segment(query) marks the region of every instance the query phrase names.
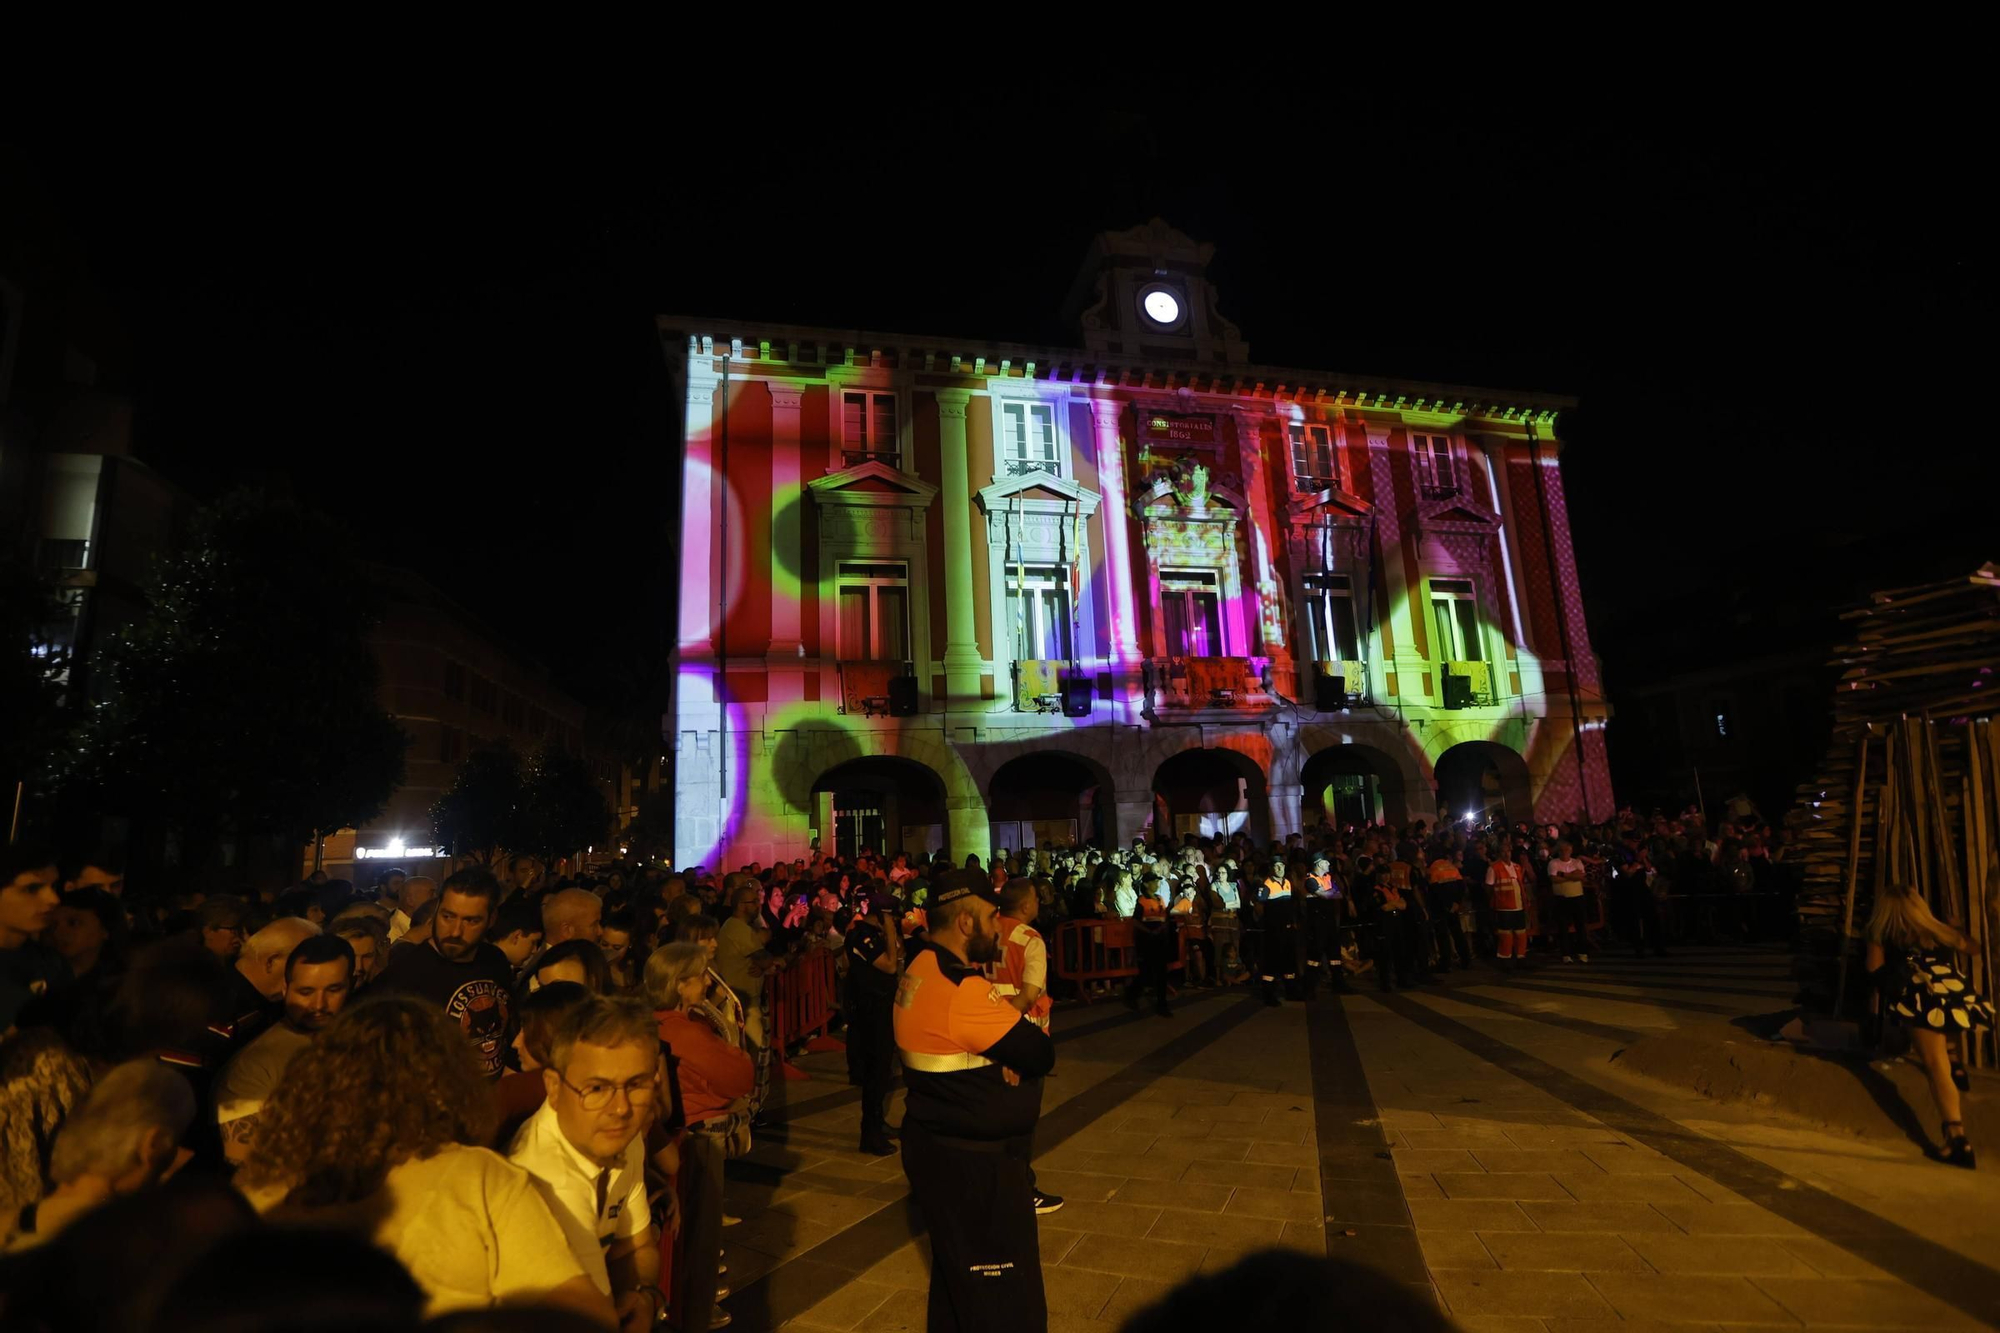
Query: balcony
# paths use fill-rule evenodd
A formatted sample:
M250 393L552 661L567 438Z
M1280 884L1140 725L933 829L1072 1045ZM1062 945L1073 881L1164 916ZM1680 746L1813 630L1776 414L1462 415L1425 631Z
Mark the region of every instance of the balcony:
M871 462L879 462L892 469L901 471L901 456L899 450L885 449L843 449L843 465L848 468Z
M1318 711L1331 711L1363 703L1366 699L1368 684L1366 663L1356 660L1300 661L1299 700L1313 704ZM1322 698L1321 679L1329 680L1326 697ZM1338 680L1341 686L1337 692L1332 689L1331 680Z
M1331 474L1319 475L1293 474L1294 491L1301 494L1314 494L1338 488L1338 477Z
M1481 661L1447 661L1442 664L1441 687L1443 706L1448 709L1457 709L1491 706L1495 701L1492 685L1492 673L1488 663Z
M1072 716L1088 716L1096 685L1064 660L1018 659L1013 664L1015 709L1020 712L1053 715L1065 713L1065 692L1077 689L1082 691Z
M1270 659L1263 657L1189 657L1146 658L1142 668L1149 707L1177 711L1224 710L1266 710L1278 702L1269 682Z
M918 711L917 683L913 671L913 664L907 661L877 661L843 660L837 663L840 686L839 714L865 717L910 716Z
M1462 487L1451 483L1431 483L1427 482L1420 485L1421 498L1427 501L1447 500L1456 498L1462 494Z
M1054 476L1061 476L1061 470L1058 462L1051 459L1034 459L1012 458L1005 461L1006 476L1021 476L1039 473L1044 473Z

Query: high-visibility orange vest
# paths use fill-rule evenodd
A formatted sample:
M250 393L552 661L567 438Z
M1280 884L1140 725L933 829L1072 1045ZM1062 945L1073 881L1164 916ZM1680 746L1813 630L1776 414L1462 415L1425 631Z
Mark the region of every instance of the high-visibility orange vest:
M1043 938L1030 924L1002 915L995 920L1003 943L1003 957L994 967L994 979L1001 985L1012 989L1007 993L1018 994L1027 984L1027 967L1031 949L1040 951L1043 962L1043 977L1040 983L1043 993L1027 1012L1027 1016L1045 1031L1049 1029L1049 1016L1052 1011L1052 1001L1047 993L1046 946Z
M936 949L926 949L909 964L900 978L893 1014L893 1026L907 1090L905 1122L938 1134L971 1139L1002 1139L1030 1132L1038 1116L1041 1096L1039 1079L1020 1080L985 1053L1026 1022L982 971ZM1034 1041L1048 1042L1047 1036L1034 1031Z

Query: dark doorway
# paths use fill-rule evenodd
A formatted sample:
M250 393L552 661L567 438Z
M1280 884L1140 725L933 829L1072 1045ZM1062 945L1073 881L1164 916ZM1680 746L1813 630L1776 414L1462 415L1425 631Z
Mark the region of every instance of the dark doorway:
M1108 784L1091 765L1074 756L1054 750L1018 756L1002 765L989 784L989 812L994 847L1018 850L1028 847L1103 846L1106 817L1105 804L1113 798Z
M902 852L948 851L946 806L942 782L928 768L912 761L890 757L872 757L850 761L826 772L813 787L814 810L821 846L847 857L866 849L886 857Z
M1439 790L1438 821L1483 823L1494 816L1517 822L1533 819L1526 763L1518 753L1495 742L1473 741L1455 745L1439 756L1434 770Z
M1402 774L1389 756L1370 746L1349 743L1331 746L1312 755L1301 771L1302 803L1301 827L1330 826L1342 828L1401 821L1408 816Z
M1246 756L1223 749L1193 749L1172 756L1157 768L1153 783L1156 812L1155 835L1168 837L1178 844L1187 833L1206 838L1246 831L1258 844L1269 842L1269 812L1264 772Z

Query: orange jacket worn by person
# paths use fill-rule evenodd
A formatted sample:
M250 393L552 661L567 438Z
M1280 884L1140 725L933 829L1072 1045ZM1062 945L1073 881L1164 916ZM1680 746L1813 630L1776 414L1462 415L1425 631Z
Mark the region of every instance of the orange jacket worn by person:
M1031 1133L1039 1115L1041 1090L1037 1080L1053 1068L1054 1054L1051 1038L1013 1007L978 966L962 962L941 950L930 948L910 962L898 987L893 1026L908 1092L906 1116L934 1134L969 1140L1003 1140ZM1004 1075L1009 1069L1022 1078L1010 1086Z
M1045 1032L1049 1030L1052 1001L1047 992L1047 952L1045 940L1032 925L1002 914L997 920L1003 951L1002 958L994 968L994 978L1004 996L1018 995L1032 988L1040 993L1026 1011L1026 1016Z

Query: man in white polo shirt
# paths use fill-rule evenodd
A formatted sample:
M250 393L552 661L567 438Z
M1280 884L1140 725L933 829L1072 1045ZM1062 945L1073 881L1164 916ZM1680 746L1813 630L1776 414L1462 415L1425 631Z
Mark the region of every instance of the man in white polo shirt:
M508 1159L529 1173L566 1236L583 1270L614 1303L623 1330L643 1329L663 1317L667 1304L660 1290L658 1236L652 1224L645 1183L643 1134L653 1115L660 1058L656 1017L641 1001L592 996L562 1018L550 1043L550 1060L543 1073L548 1100L516 1133Z
M1566 840L1557 843L1557 856L1548 863L1547 872L1554 898L1556 931L1564 962L1588 962L1589 940L1584 882L1586 870L1582 861L1575 858L1572 844ZM1570 941L1573 933L1576 941L1574 949Z

